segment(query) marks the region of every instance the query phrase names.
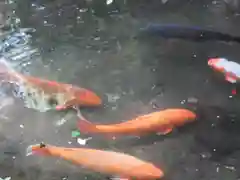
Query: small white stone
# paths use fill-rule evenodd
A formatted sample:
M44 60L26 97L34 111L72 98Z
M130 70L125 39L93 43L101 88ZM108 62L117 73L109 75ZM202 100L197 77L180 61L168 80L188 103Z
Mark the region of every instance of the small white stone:
M87 141L93 138L90 137L85 139L78 138L77 141L80 145L86 145Z
M67 120L63 118L55 123L57 124L55 125L59 126L64 125L62 124L66 123Z
M109 5L113 3L113 0L106 0L106 4Z

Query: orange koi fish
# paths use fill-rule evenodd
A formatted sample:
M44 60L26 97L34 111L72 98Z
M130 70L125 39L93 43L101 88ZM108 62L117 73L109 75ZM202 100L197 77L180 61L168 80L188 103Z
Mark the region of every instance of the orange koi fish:
M134 119L124 122L116 124L106 125L96 125L84 119L79 120L78 123L78 127L81 132L81 133L90 134L105 134L111 137L113 137L116 135L134 135L138 136L146 134L153 132L165 135L171 132L172 132L173 128L175 127L184 125L186 123L191 122L196 119L196 114L189 110L185 109L168 109L160 111L151 113L146 115L140 116Z
M97 106L101 105L102 102L100 98L93 92L89 90L68 84L42 79L18 73L10 69L7 65L7 64L1 61L0 64L0 76L4 78L4 81L11 82L15 84L20 84L20 86L32 88L42 92L49 97L49 101L52 101L51 100L59 102L57 98L58 95L61 95L65 101L63 104L57 104L56 106L56 110L62 110L75 106Z
M27 149L26 156L37 154L38 155L59 157L81 166L98 172L115 176L120 177L120 179L126 179L147 180L151 180L158 179L164 176L163 171L151 163L139 159L130 155L125 154L117 152L83 148L73 148L59 147L46 144L43 143L35 145L30 145Z

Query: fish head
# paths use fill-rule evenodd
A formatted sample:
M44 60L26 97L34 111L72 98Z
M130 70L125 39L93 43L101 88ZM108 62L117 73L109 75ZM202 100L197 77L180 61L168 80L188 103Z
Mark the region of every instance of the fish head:
M102 104L102 101L100 97L93 92L89 90L85 89L78 89L75 94L75 97L82 106L98 106Z
M228 62L228 60L224 58L210 58L208 61L208 65L212 68L220 72L224 72L224 63L227 62Z
M40 144L31 145L27 147L26 152L26 156L35 155L43 155L48 154L48 150L46 145L44 143L40 143Z
M175 110L175 112L172 112L171 123L175 125L183 125L187 123L189 123L195 121L197 116L196 115L195 113L187 109L178 109L180 110Z
M137 179L158 179L163 177L164 176L164 172L161 169L150 163L146 163L144 164L131 169L129 172L130 173L132 177L137 177Z
M142 170L148 173L149 177L158 179L163 177L164 176L164 172L159 168L158 168L153 165L148 165L150 166L145 168L147 169Z

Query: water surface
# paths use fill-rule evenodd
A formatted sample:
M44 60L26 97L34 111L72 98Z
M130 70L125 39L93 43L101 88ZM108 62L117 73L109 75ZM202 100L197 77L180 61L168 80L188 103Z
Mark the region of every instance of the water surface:
M30 57L16 58L9 56L8 62L17 70L31 75L74 84L91 89L101 96L105 102L103 107L91 109L83 109L82 113L93 122L106 123L112 123L132 118L138 115L166 108L188 107L195 110L197 105L190 105L186 102L188 98L198 98L200 105L196 108L199 115L199 122L183 130L174 132L171 136L163 137L150 137L139 139L124 138L115 142L109 142L101 138L90 141L88 147L126 152L143 159L151 161L160 166L166 173L166 179L201 179L236 180L239 175L239 131L239 116L237 112L239 105L239 97L230 97L232 87L223 81L222 77L215 75L207 65L207 58L215 56L224 56L230 60L239 61L239 44L230 44L215 42L196 43L179 40L152 39L141 41L134 38L140 27L144 27L148 22L163 23L175 23L207 27L239 36L240 25L239 16L225 12L221 2L201 1L202 2L184 1L178 2L170 1L164 5L159 0L137 1L130 1L116 0L110 5L106 5L105 1L38 1L23 0L13 3L15 9L15 16L20 19L19 28L34 28L35 30L27 45L38 52ZM6 105L1 109L1 132L0 145L1 149L0 176L12 176L12 179L47 180L65 178L73 180L83 178L98 179L106 177L53 158L25 157L25 149L28 145L42 141L50 144L66 146L79 146L71 135L71 130L75 129L77 118L75 111L57 113L53 111L43 112L25 107L20 99L14 98L10 95L3 95L1 102ZM68 121L62 126L55 126L62 117Z

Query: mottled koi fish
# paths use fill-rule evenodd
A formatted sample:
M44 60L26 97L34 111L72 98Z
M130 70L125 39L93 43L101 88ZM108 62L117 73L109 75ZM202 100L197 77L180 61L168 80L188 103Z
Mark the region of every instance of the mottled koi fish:
M61 95L64 99L64 103L62 104L58 104L56 106L56 110L63 110L71 107L80 106L97 106L101 105L102 102L100 98L93 92L89 90L75 86L74 85L57 82L30 76L21 74L16 72L12 70L2 61L0 63L0 75L3 80L9 82L7 81L12 82L23 86L32 88L44 93L45 94L50 98L49 100L55 99L55 101L59 102L57 98L57 95Z
M219 32L212 30L196 26L191 26L176 24L150 24L146 27L141 29L140 34L141 35L147 35L156 37L160 37L168 39L172 38L175 39L180 39L193 41L197 42L212 41L235 42L240 43L240 38L239 36L235 36L225 33Z

